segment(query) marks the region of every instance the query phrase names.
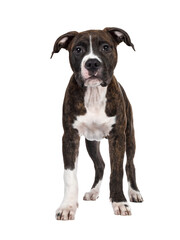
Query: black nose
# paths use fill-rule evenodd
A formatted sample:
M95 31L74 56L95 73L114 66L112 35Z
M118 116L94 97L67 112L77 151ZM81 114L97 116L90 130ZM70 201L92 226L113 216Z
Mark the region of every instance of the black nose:
M90 71L96 71L100 68L101 64L99 60L97 59L91 59L87 60L85 64L85 68Z

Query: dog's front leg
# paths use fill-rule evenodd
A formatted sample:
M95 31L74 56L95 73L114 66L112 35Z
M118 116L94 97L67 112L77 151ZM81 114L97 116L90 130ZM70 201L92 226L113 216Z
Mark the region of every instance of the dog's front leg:
M79 142L80 138L76 130L73 130L69 131L65 131L63 138L63 147L64 167L64 197L62 202L60 206L57 210L56 212L56 216L57 220L73 220L75 217L76 210L78 206L78 185L76 173L77 173L77 161L79 146Z
M117 133L119 134L113 134L113 136L110 136L109 141L109 146L111 165L110 188L110 199L111 199L114 212L114 214L119 215L131 215L131 211L129 205L128 205L125 197L123 191L123 162L125 150L125 131L123 130L119 130L121 131Z

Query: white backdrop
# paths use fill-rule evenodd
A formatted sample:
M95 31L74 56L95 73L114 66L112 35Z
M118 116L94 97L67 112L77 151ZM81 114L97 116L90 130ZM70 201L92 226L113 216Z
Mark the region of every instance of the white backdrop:
M155 0L147 1L141 0L133 1L84 1L80 0L72 1L32 1L1 1L0 12L1 35L0 40L0 154L0 239L7 239L105 239L162 239L166 237L172 239L179 239L178 220L180 209L178 200L180 196L179 182L180 140L180 127L179 62L180 50L179 13L178 0L167 1ZM101 144L101 150L106 166L104 178L99 199L95 202L86 202L82 200L84 193L89 190L93 182L94 174L93 165L86 151L83 137L81 143L78 169L79 191L79 206L75 221L63 222L55 220L55 211L63 198L63 163L61 150L62 124L62 105L65 89L72 73L68 60L68 53L64 50L57 54L50 61L50 57L54 42L60 35L72 30L81 31L89 29L101 29L105 27L120 27L128 32L136 49L136 53L123 43L118 47L119 59L116 69L115 74L125 89L133 107L137 147L135 161L137 172L137 182L145 201L141 204L130 203L133 216L129 217L115 216L109 201L109 157L107 140L103 140ZM126 177L124 174L124 192L127 197L127 188Z

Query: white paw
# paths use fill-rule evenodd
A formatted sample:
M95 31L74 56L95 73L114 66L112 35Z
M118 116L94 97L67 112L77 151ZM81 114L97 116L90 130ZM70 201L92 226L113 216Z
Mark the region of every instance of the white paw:
M128 193L130 201L133 202L143 202L143 199L140 192L138 191L133 190L130 186L128 192Z
M112 204L113 210L115 215L120 215L124 216L131 215L131 211L130 207L127 202L113 202Z
M64 203L62 203L60 207L56 210L56 219L59 220L73 220L75 219L75 215L78 205L77 203L73 204L69 203L70 204Z
M100 189L101 183L101 181L99 181L95 187L90 190L90 192L85 193L83 200L89 201L93 200L91 201L95 201L99 196Z
M99 192L98 192L93 189L89 192L85 193L84 198L83 196L83 200L89 201L93 200L91 201L95 201L99 196Z

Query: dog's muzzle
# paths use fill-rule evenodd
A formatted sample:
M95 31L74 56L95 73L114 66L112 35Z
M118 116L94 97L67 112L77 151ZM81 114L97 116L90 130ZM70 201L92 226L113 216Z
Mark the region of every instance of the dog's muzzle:
M85 64L85 68L88 72L89 77L84 80L84 86L96 87L97 86L101 85L102 81L103 82L100 77L101 69L102 66L100 61L97 59L91 59L87 60Z
M97 72L100 68L101 66L101 62L97 59L91 59L87 60L85 64L85 68L91 73Z

